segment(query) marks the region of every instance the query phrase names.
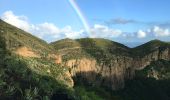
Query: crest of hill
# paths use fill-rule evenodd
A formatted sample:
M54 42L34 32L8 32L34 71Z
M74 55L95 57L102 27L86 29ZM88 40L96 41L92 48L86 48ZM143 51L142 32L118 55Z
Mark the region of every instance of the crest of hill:
M124 45L110 40L101 38L83 38L81 39L76 39L76 41L80 43L82 47L87 48L91 48L95 47L102 48L116 48L129 49L129 48Z
M113 47L117 48L116 47L120 48L129 49L129 48L122 44L115 42L114 42L110 40L99 38L84 38L78 39L72 40L74 39L65 38L67 39L63 39L55 42L52 42L51 45L55 47L55 49L71 48L77 47L88 48L98 47L101 48L108 48Z
M14 26L9 24L2 20L0 20L0 29L1 39L2 37L4 42L5 40L6 48L12 51L18 50L17 49L22 47L26 47L33 50L34 51L40 54L40 55L46 53L53 52L53 48L49 45L45 41L38 38L34 36L29 33L22 30Z
M152 40L142 45L138 46L134 48L132 48L132 52L136 55L136 54L140 56L142 56L143 54L143 56L148 54L154 51L159 50L164 50L168 48L170 48L170 43L158 40L159 39L154 39L156 40Z
M55 42L50 43L56 50L67 49L71 48L80 47L81 45L76 41L72 39L66 38L67 39L63 39Z
M92 48L96 47L105 49L107 48L116 47L114 48L118 47L117 48L129 49L129 48L122 44L115 42L112 41L107 39L97 38L84 38L78 39L72 40L74 39L65 38L67 39L63 39L55 42L52 42L51 45L55 47L55 49L71 48L77 47L86 48Z
M64 55L63 58L67 60L70 59L80 58L85 57L94 57L96 59L102 58L100 59L110 58L110 60L113 56L114 55L121 56L119 55L128 56L129 54L129 48L120 43L114 42L110 40L99 38L84 38L78 39L72 40L74 39L67 39L69 38L61 40L51 43L51 44L56 50L57 51L62 55Z

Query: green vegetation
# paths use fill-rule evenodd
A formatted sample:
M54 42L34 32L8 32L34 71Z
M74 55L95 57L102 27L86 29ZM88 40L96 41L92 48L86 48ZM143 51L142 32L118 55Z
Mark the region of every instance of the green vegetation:
M34 99L41 100L49 100L54 93L55 95L55 92L60 90L61 91L64 93L69 94L69 90L71 94L71 91L64 85L64 81L58 80L55 79L54 76L57 77L60 73L62 74L61 68L60 70L58 66L55 66L55 70L52 64L45 64L41 62L35 63L31 60L15 56L9 56L4 59L4 63L0 68L0 91L1 89L0 99L4 99L2 100L8 99L12 99L14 98L18 100L36 100ZM50 66L52 70L53 69L52 73L48 75L46 71L46 68L49 68ZM37 61L38 60L34 61L37 62Z
M56 64L46 58L26 58L13 54L13 50L14 50L22 46L24 46L28 47L32 49L37 53L43 56L44 53L49 53L53 52L50 46L45 42L23 31L4 22L0 20L0 33L1 31L0 40L0 92L0 99L3 100L48 100L53 99L52 97L56 95L59 91L64 94L67 99L70 100L73 98L74 94L73 95L73 90L68 88L66 85L67 84L69 80L63 75L65 71L68 71L62 65ZM55 97L58 97L62 94L59 94Z
M82 86L78 86L74 88L75 90L76 95L77 93L77 97L75 97L79 100L103 100L105 99L100 96L101 95L96 94L96 92L92 90L88 90L86 87Z

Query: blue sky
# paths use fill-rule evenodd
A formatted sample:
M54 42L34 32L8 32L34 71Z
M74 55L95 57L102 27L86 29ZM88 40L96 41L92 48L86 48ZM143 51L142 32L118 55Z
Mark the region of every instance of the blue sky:
M88 24L90 32L87 33L81 20L74 8L69 2L69 0L4 0L0 0L0 14L1 18L7 22L12 24L41 38L49 42L57 40L64 38L75 38L92 37L107 38L115 41L122 42L145 42L154 39L159 39L167 41L170 40L170 6L169 8L170 0L70 0L76 4L81 12L81 13Z

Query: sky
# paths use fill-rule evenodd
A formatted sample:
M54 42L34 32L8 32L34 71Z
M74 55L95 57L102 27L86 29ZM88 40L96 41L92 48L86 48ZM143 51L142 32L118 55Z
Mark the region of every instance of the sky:
M48 42L59 40L65 38L71 38L73 39L89 37L92 38L104 38L123 43L141 43L149 41L155 39L159 39L165 41L170 41L170 8L169 3L170 5L170 0L0 0L0 18L5 21L32 34L41 38Z

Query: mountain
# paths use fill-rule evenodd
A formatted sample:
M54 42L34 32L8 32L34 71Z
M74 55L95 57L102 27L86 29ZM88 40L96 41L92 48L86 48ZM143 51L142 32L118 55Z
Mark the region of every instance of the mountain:
M42 40L30 34L1 20L0 21L0 91L0 99L5 100L13 99L20 100L92 100L136 100L140 99L145 100L170 100L170 87L169 83L170 63L170 43L158 40L153 40L149 42L134 48L130 48L124 45L110 40L99 38L93 38L71 39L68 38L53 42L49 44Z

